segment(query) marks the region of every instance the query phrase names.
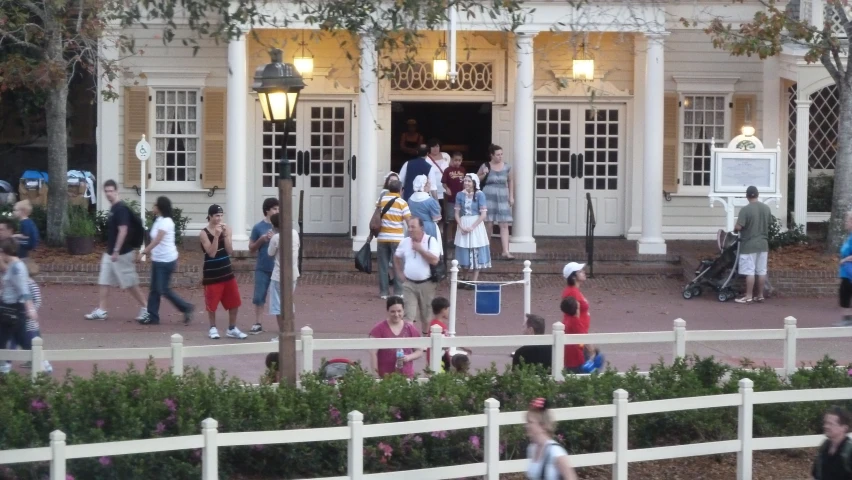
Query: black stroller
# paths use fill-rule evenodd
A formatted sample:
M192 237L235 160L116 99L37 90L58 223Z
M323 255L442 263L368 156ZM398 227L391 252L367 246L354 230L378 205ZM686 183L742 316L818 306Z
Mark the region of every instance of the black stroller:
M740 243L738 234L719 230L716 238L720 253L716 259L702 261L696 271L696 277L684 287L682 295L685 300L701 295L703 288L711 288L717 293L719 302L725 302L735 297L736 293L731 286L732 281L737 273L737 268L739 256Z

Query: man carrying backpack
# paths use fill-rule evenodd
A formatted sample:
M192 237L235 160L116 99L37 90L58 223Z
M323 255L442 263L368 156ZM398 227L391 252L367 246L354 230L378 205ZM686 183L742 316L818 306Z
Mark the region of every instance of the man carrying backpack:
M848 437L851 421L849 412L839 407L833 407L824 414L823 427L826 439L820 447L812 469L812 475L815 480L852 480L852 443Z
M116 182L110 179L104 182L103 188L105 196L111 205L106 227L107 233L107 250L102 257L99 278L99 306L84 317L88 320L107 320L107 299L110 287L117 287L124 290L129 289L131 294L140 306L140 312L136 320L147 318L146 301L139 287L139 279L136 269L136 251L141 245L144 234L144 228L141 221L119 197Z

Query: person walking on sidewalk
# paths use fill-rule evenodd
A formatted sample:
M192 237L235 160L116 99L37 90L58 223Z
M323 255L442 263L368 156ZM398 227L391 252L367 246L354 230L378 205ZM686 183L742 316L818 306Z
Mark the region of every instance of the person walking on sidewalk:
M411 216L408 204L400 197L401 185L400 180L393 180L388 183L388 194L382 197L377 205L384 214L381 218L381 225L377 239L377 256L379 264L379 283L380 295L382 299L387 299L389 292L389 281L393 282L393 295L402 297L403 291L402 282L398 274L389 279L388 270L392 263L399 244L404 238L404 229L405 223Z
M395 266L397 277L403 281L403 290L406 300L404 309L406 318L412 322L419 321L423 334L429 334L426 330L431 313L431 304L436 292L437 284L432 278L431 267L438 264L440 260L441 245L437 239L425 234L422 219L413 216L408 222L409 234L398 246L395 253Z
M823 428L826 439L820 447L813 465L811 475L816 480L847 480L852 479L852 441L848 437L852 421L849 412L839 407L833 407L824 414Z
M264 218L252 228L250 236L249 251L257 255L254 277L254 290L252 303L255 307L255 322L248 333L255 335L263 332L262 324L263 308L266 302L270 284L275 266L273 259L268 253L269 242L274 234L274 230L270 218L279 213L279 201L275 198L267 198L263 201L262 208Z
M19 245L13 238L5 238L0 241L0 267L3 271L2 280L2 286L0 286L0 349L6 349L11 339L24 350L31 350L32 345L30 336L27 332L27 319L38 321L38 315L31 295L29 275L25 264L17 257ZM8 365L2 369L3 373L7 373L9 369Z
M758 199L759 195L758 189L754 186L749 186L746 191L746 197L749 203L741 209L734 230L740 234L739 274L746 276L746 290L743 297L736 299L735 302L745 304L764 301L764 287L766 279L769 247L768 242L769 227L772 217L770 208Z
M223 221L224 212L221 206L214 204L208 208L208 225L200 232L199 237L204 255L203 278L205 301L210 326L208 334L210 339L219 339L220 335L216 326L216 311L220 302L229 315L229 325L226 335L231 338L244 339L248 337L236 327L237 316L241 301L238 285L233 271L230 257L233 253L232 240L232 232Z
M852 210L846 213L845 222L845 226L850 235L840 249L840 271L839 275L841 280L839 295L840 306L844 312L843 317L837 326L852 326L852 294Z
M273 227L274 234L268 245L267 256L273 259L274 267L271 277L270 285L268 289L270 298L269 309L270 314L276 316L281 316L280 263L280 257L277 252L280 246L280 218L278 213L271 216L270 220ZM300 274L298 267L298 256L300 245L299 233L296 229L292 229L292 254L291 259L292 267L292 288L294 293ZM295 311L295 304L292 309Z
M138 322L147 325L156 325L160 323L159 310L161 297L165 296L183 315L184 325L191 323L194 306L185 301L172 290L170 286L171 278L176 268L179 255L175 242L175 226L171 201L168 197L159 196L153 206L153 212L156 218L150 230L150 242L143 251L143 255L151 258L151 279L146 314Z
M34 262L30 256L30 252L38 246L40 240L38 228L30 217L32 210L32 205L30 201L26 199L18 202L14 205L14 216L18 219L19 223L18 233L13 235L19 245L18 257L27 265L29 273L31 277L39 273L39 267Z
M107 249L102 257L98 282L99 286L99 306L84 317L88 320L102 321L107 319L107 301L111 287L129 291L140 306L140 312L135 320L143 320L147 314L146 302L139 285L139 278L136 268L136 257L137 253L128 240L131 233L131 225L133 213L127 205L120 199L117 188L117 183L110 179L105 181L103 186L104 194L111 205L106 227L107 235Z

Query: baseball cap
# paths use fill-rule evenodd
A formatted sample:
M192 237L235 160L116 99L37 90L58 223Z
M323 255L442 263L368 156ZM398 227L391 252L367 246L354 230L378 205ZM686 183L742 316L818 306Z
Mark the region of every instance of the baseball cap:
M220 205L216 204L212 204L208 209L208 217L211 217L217 214L223 214L224 212L223 208Z
M746 197L749 198L754 198L758 197L758 192L759 194L757 187L753 186L749 186L746 191Z
M570 275L581 270L585 267L585 263L570 262L564 266L563 271L563 277L567 279Z

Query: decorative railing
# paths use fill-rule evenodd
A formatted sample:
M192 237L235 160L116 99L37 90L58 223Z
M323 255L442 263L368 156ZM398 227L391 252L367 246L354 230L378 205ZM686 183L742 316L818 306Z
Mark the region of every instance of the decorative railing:
M390 84L391 90L416 92L435 91L482 92L492 93L494 84L494 64L490 62L457 62L458 76L455 85L447 80L437 80L433 78L431 62L393 62L390 74Z
M348 441L347 475L316 480L406 479L410 478L431 479L482 477L488 480L498 480L502 474L526 471L527 459L500 460L500 426L525 424L526 411L501 412L499 400L486 399L483 414L394 423L364 425L363 414L357 411L348 412L348 426L311 429L223 433L218 433L218 422L211 418L202 421L200 435L75 445L66 444L66 434L58 430L51 433L48 447L0 451L0 464L16 464L32 462L50 462L50 480L66 480L66 464L69 459L201 449L202 480L219 480L218 452L223 447L338 441ZM852 388L839 388L753 392L753 380L745 378L738 381L739 393L638 402L629 402L629 393L622 389L614 390L612 404L558 409L551 410L556 422L612 418L612 450L571 456L571 464L576 467L612 465L614 479L627 479L629 463L728 453L737 454L737 480L751 480L754 451L818 447L824 439L824 435L809 435L754 438L753 433L754 405L820 401L847 400L852 397ZM483 427L483 462L408 471L364 474L364 439ZM737 439L671 446L637 449L629 449L629 420L630 416L735 406L738 410Z

